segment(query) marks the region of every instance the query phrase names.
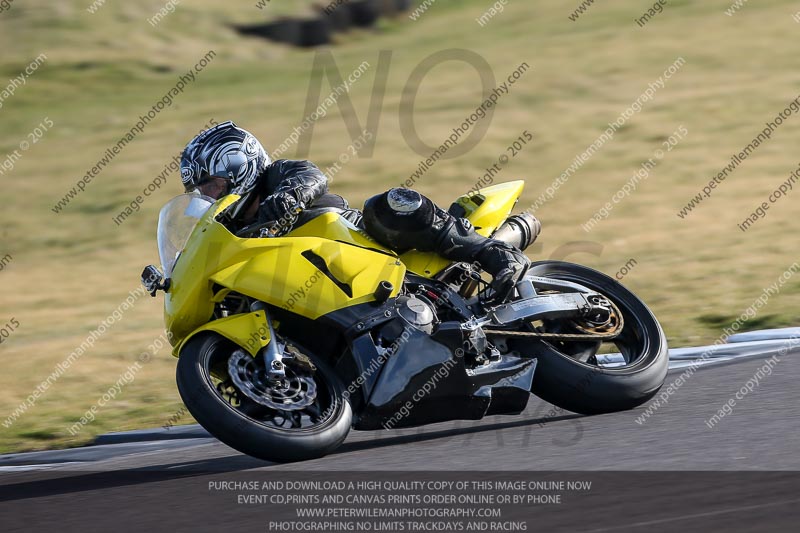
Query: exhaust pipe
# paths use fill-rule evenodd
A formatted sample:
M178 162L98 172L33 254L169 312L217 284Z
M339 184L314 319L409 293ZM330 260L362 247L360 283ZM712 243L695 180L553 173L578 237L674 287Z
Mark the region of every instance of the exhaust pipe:
M522 213L513 215L507 218L503 224L492 234L491 238L497 240L507 243L523 251L534 243L541 231L541 222L534 216L528 213Z

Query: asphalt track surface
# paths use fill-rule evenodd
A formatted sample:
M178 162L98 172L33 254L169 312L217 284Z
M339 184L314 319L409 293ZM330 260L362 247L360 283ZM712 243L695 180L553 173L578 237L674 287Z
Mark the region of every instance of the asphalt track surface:
M281 508L242 506L228 496L208 490L209 480L334 479L360 475L359 479L448 479L589 479L595 484L589 494L571 496L559 505L535 507L515 506L502 517L526 519L529 531L796 531L800 518L800 420L797 410L800 373L800 346L773 361L772 373L734 404L733 410L710 429L705 423L763 367L776 350L699 367L644 423L636 423L646 406L627 412L588 417L561 412L533 397L522 416L492 417L479 421L445 423L408 430L351 433L344 445L331 456L301 463L273 464L247 457L193 429L179 439L92 446L87 448L0 457L0 531L268 531L267 520L285 515ZM683 368L674 368L668 376L665 388L682 373Z

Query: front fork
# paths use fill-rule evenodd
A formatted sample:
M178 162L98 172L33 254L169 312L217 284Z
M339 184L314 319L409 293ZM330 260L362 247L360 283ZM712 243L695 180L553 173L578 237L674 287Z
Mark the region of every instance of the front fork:
M265 367L267 371L267 377L270 381L279 382L285 378L285 366L283 362L285 345L279 340L275 333L270 315L266 304L261 301L256 301L250 306L251 311L260 311L264 313L269 336L269 343L265 347L261 349L260 354L264 359Z

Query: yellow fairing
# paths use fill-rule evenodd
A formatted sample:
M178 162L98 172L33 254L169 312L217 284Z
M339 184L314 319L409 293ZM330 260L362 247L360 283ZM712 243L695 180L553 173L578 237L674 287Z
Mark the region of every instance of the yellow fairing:
M363 230L353 225L335 213L325 213L316 217L310 221L286 234L286 237L301 237L305 236L314 237L322 237L334 241L339 241L351 243L362 247L374 249L390 255L397 255L393 251L380 245L375 241Z
M251 355L256 356L260 350L268 344L270 340L269 330L263 312L253 312L249 313L238 314L213 321L196 329L186 336L183 340L174 350L175 355L179 354L184 344L198 333L205 331L215 332L230 340L248 351Z
M165 322L176 346L212 317L216 290L232 290L312 319L342 308L375 300L373 294L381 281L390 281L394 288L392 298L400 292L406 269L394 254L382 248L349 223L333 212L325 214L281 238L237 238L214 218L239 197L231 195L220 200L199 221L176 264L171 276L172 284L165 297ZM239 334L232 330L218 332L230 338Z
M489 238L508 216L522 193L524 186L524 181L518 180L510 182L494 185L460 197L455 201L466 210L465 217L473 224L479 234ZM432 253L412 250L399 256L408 270L422 276L432 277L446 267L452 262Z

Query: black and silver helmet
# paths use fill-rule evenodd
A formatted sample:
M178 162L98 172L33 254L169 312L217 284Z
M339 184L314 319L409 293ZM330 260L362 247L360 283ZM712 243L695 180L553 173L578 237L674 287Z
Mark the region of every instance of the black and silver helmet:
M204 181L213 176L229 179L234 192L241 195L248 193L255 187L257 178L270 162L269 156L260 143L250 132L236 126L232 121L227 121L202 132L189 142L182 155L180 168L182 181L187 192L192 190Z

